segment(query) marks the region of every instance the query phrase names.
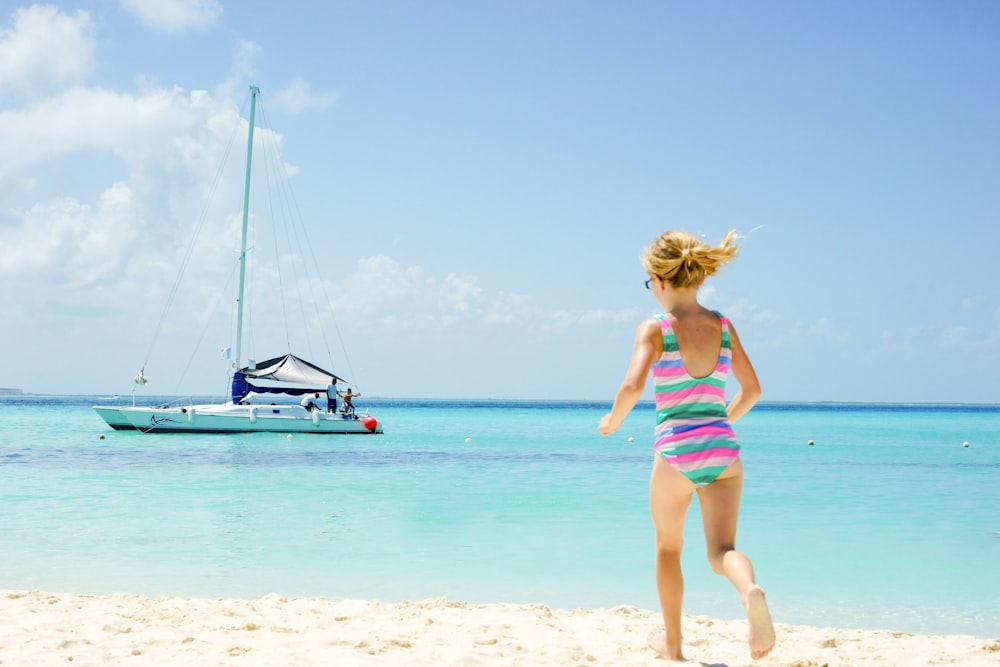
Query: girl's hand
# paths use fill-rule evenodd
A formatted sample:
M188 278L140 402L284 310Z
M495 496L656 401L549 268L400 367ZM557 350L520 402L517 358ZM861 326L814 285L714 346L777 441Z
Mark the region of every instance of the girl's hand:
M612 425L611 420L612 414L608 413L603 416L599 424L598 429L602 436L606 436L618 430L619 426L617 425Z

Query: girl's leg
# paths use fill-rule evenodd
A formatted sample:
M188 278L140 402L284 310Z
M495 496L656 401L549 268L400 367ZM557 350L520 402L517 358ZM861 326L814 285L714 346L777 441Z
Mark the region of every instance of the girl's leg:
M683 595L683 581L680 560L683 543L683 532L686 515L693 495L694 485L665 461L662 457L656 455L650 482L650 509L656 532L656 580L664 623L665 632L655 634L649 638L650 646L664 658L683 661L681 625L681 607Z
M718 479L707 486L698 489L709 561L714 573L726 576L739 592L749 620L749 638L751 654L754 659L763 658L772 651L775 640L773 626L762 589L756 584L751 561L743 554L735 550L735 541L743 478L742 462L737 460Z

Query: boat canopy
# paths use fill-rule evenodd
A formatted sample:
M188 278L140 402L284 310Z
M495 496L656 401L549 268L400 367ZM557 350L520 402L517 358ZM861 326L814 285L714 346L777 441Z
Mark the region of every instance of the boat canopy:
M336 375L292 354L282 356L242 368L234 376L234 401L238 402L250 391L258 393L281 393L293 395L300 395L312 392L325 392L328 384L335 384L343 379ZM237 384L241 378L246 384L237 389Z

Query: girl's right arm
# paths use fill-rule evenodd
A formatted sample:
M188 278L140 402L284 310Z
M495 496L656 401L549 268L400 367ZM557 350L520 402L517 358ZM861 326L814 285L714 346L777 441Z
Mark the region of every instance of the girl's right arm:
M602 435L608 435L618 430L625 418L641 398L651 366L661 355L663 346L661 329L655 319L649 319L640 324L636 334L632 359L625 377L618 391L611 411L601 419L598 429Z

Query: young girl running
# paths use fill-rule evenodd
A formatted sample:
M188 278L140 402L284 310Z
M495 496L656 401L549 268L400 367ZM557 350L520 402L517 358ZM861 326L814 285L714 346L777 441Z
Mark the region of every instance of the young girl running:
M680 563L684 522L694 492L698 493L709 561L714 573L727 577L739 593L748 617L750 654L756 660L769 655L776 640L764 593L756 583L750 559L734 549L743 477L738 442L730 425L748 412L760 397L759 381L733 327L723 315L705 308L696 300L699 286L737 255L737 234L731 230L717 247L709 246L687 232L667 231L652 243L641 259L650 279L645 282L665 312L639 324L632 359L611 410L598 425L602 436L615 432L642 395L647 374L652 373L655 389L656 418L653 468L650 481L650 507L656 533L656 578L665 631L650 636L649 645L665 659L682 660L681 608L684 586ZM730 369L740 387L727 406L725 400L725 384Z

